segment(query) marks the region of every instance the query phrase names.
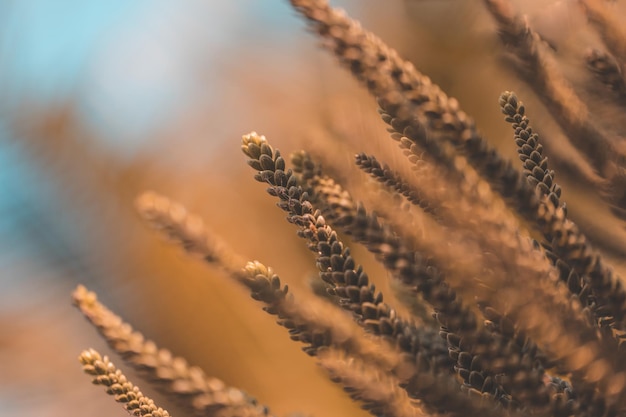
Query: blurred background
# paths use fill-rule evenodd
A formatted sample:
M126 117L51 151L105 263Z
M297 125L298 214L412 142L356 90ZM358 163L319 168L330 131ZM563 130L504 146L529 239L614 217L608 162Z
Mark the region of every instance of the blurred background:
M153 1L3 0L0 4L0 406L2 416L122 416L125 412L84 376L76 359L81 350L91 347L110 353L94 330L71 305L71 292L79 282L98 293L101 300L147 336L229 384L245 389L281 417L291 412L330 417L362 413L324 375L242 288L166 243L134 214L133 200L143 190L153 190L179 201L195 212L244 256L271 265L290 286L303 292L315 270L313 258L260 184L255 183L240 151L240 136L253 130L266 135L285 155L324 134L384 139L384 126L377 120L375 103L319 47L301 20L283 0L183 1ZM407 56L461 103L489 137L509 139L510 129L503 121L496 101L500 92L507 89L525 90L522 83L500 66L495 28L479 2L447 0L401 1L352 0L335 2ZM555 10L524 1L524 9L547 27L574 25L576 15L558 12L565 2L555 2ZM499 145L510 158L516 157L511 140ZM371 275L385 288L385 274L373 267Z

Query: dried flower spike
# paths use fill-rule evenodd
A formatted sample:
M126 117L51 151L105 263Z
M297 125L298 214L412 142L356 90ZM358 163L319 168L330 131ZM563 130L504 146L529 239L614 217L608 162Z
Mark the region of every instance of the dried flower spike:
M124 359L126 363L139 371L148 380L164 393L168 394L189 412L201 416L227 416L234 413L249 417L267 417L269 412L267 408L259 404L241 390L225 385L221 380L207 376L199 367L189 365L184 358L173 356L170 351L160 348L151 340L146 340L140 332L136 331L127 323L98 301L96 294L88 290L83 286L78 286L73 295L74 303L90 322L94 325L110 347Z
M137 386L133 385L120 370L117 369L107 356L102 357L95 349L90 349L81 353L79 360L83 366L83 371L87 374L93 377L92 382L96 385L100 385L104 386L107 394L114 396L115 401L121 403L130 415L144 417L170 417L170 414L165 410L156 406L153 400L143 395Z

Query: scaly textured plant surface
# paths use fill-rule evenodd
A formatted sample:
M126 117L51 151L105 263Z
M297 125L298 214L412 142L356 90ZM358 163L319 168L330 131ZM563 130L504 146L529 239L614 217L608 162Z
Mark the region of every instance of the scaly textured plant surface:
M330 175L335 172L347 173L346 167L327 167L305 150L292 155L293 169L265 137L253 132L242 137L242 149L257 181L263 183L315 256L315 265L331 300L294 295L271 268L258 261L246 262L181 205L154 193L146 193L136 201L141 216L193 255L197 255L245 287L311 356L365 409L377 416L626 416L626 363L623 350L626 327L626 291L622 280L568 213L554 169L550 167L538 133L532 129L523 104L512 91L501 94L499 105L512 129L522 167L518 170L487 141L461 106L384 42L323 0L290 0L335 58L377 99L382 120L389 125L390 140L404 151L409 169L400 169L360 152L354 161L364 174ZM600 126L556 63L552 49L507 0L485 0L484 5L494 20L520 76L532 87L557 123L595 172L589 179L617 216L623 216L625 205L623 134ZM165 350L159 350L103 306L81 286L74 295L76 304L128 364L139 368L166 393L185 405L188 412L208 416L269 416L269 410L235 388L229 389ZM608 49L588 56L587 63L599 86L609 85L616 93L616 106L623 100L623 34L601 0L579 2ZM393 301L374 286L363 266L355 258L342 234L371 252L402 291L420 305L412 315L392 306Z

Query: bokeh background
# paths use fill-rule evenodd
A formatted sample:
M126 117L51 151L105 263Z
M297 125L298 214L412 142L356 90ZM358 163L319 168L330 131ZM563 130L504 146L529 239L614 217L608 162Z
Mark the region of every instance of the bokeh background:
M134 212L133 199L143 190L153 190L172 197L204 217L209 225L244 256L271 265L297 291L304 291L315 272L313 258L247 168L240 150L240 135L256 129L288 154L321 136L346 135L367 138L384 137L384 126L377 120L375 103L321 50L285 0L228 0L147 1L3 0L0 9L0 416L122 416L124 411L83 376L76 358L88 346L110 353L97 334L71 305L70 294L79 282L96 291L102 301L153 340L232 385L243 388L282 417L292 412L331 417L362 413L324 375L241 287L161 240ZM501 120L496 100L501 90L525 88L499 61L500 46L492 23L478 1L434 0L336 1L414 62L457 99L490 137L509 138L509 128ZM525 12L559 41L563 29L570 30L579 22L567 1L553 2L522 2ZM503 140L499 146L512 159L515 155L512 142ZM386 274L373 268L375 278L384 289Z

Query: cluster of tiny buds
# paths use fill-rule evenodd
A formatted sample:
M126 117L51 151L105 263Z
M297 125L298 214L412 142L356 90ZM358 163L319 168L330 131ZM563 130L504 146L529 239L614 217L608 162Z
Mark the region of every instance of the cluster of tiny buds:
M107 394L112 395L116 401L123 404L125 408L131 415L145 417L170 417L170 413L155 405L153 400L143 395L139 388L132 384L125 376L106 356L102 357L98 352L93 349L89 349L81 353L79 360L83 366L83 371L87 374L93 376L92 382L96 385L101 385L106 387Z

